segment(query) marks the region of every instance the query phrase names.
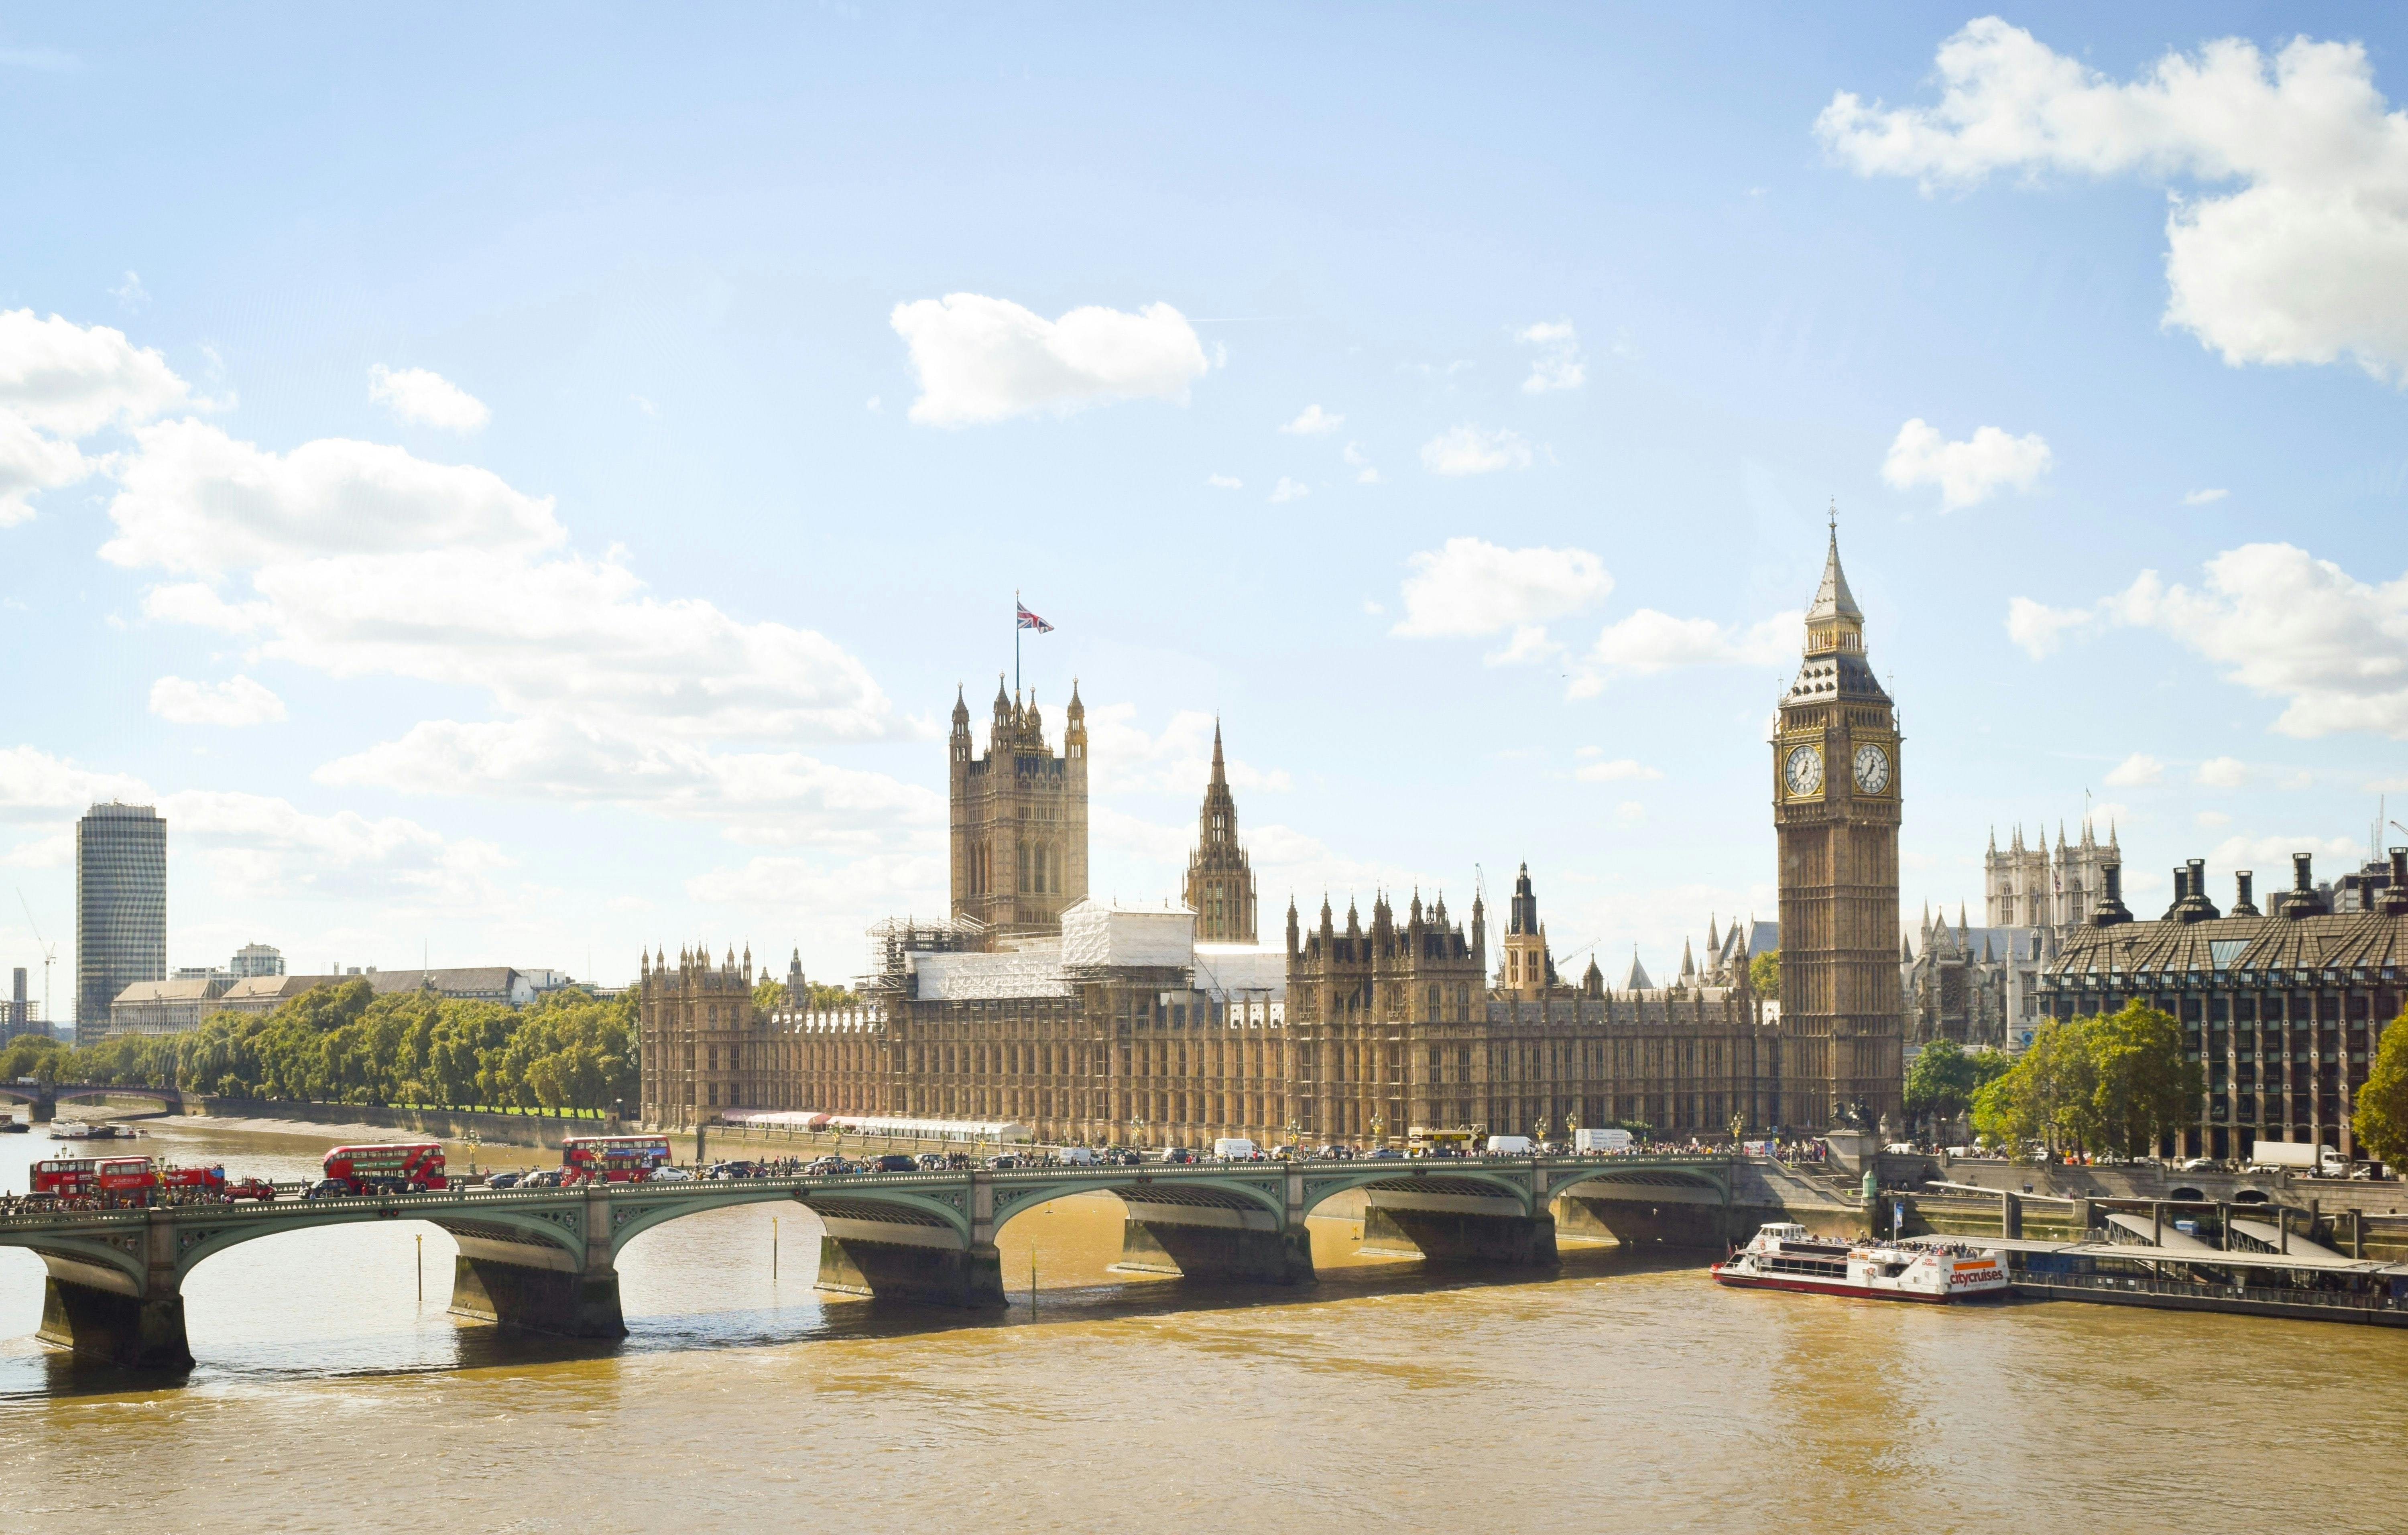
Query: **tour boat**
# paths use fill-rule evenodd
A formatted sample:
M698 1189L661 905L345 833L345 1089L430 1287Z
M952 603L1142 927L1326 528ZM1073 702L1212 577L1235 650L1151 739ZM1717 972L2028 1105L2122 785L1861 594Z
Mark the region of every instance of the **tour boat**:
M2004 1294L2009 1289L2009 1277L1997 1253L1944 1239L1922 1239L1887 1242L1848 1242L1811 1237L1801 1225L1779 1223L1763 1226L1753 1241L1726 1262L1712 1267L1712 1277L1724 1285L1938 1303Z
M50 1139L56 1140L87 1140L93 1138L93 1127L85 1122L67 1120L54 1120L49 1130Z

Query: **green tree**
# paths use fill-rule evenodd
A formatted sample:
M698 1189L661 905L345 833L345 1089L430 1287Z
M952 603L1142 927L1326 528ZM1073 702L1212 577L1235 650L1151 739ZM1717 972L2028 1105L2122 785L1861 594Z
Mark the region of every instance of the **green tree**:
M1912 1115L1945 1121L1968 1111L1980 1089L2004 1073L2012 1064L2003 1053L1992 1050L1964 1051L1956 1041L1942 1039L1924 1046L1907 1070L1904 1083L1905 1107Z
M1779 998L1781 983L1781 957L1779 950L1769 950L1754 956L1749 963L1750 985L1758 997Z
M2084 1151L2114 1149L2139 1155L2167 1131L2192 1121L2204 1083L2200 1068L2186 1057L2179 1026L2171 1015L2135 1001L2114 1014L2042 1024L2029 1047L2003 1074L1972 1094L1972 1116L1979 1134L2010 1147Z
M780 1011L788 1005L789 988L785 983L765 975L755 985L752 995L754 1008L765 1012Z
M814 983L810 983L810 1009L815 1011L838 1011L857 1009L861 1004L861 999L853 990L842 986Z
M2353 1126L2355 1142L2365 1152L2389 1164L2408 1163L2408 1011L2383 1030L2367 1082L2356 1095Z

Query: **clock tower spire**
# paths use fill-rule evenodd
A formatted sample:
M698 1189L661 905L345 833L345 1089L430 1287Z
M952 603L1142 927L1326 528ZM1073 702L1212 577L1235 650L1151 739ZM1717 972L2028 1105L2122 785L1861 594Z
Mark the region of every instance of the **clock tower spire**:
M1894 707L1866 659L1863 615L1847 583L1837 546L1835 511L1825 569L1806 621L1801 668L1782 701L1773 761L1782 950L1782 1025L1784 1040L1783 1125L1821 1127L1859 1110L1869 1130L1885 1115L1894 1127L1902 1123L1901 992L1897 960L1899 882L1898 842L1901 803L1899 747Z

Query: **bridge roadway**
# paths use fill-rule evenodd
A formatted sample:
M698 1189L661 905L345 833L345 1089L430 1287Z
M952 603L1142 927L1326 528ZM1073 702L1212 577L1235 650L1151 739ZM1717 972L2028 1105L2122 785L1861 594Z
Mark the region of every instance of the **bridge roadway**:
M800 1202L824 1223L821 1283L829 1288L962 1308L1006 1303L995 1236L1014 1216L1067 1195L1109 1191L1125 1204L1125 1255L1132 1263L1224 1282L1298 1286L1315 1281L1305 1219L1330 1198L1360 1190L1383 1234L1401 1234L1432 1260L1524 1266L1555 1261L1555 1201L1563 1199L1621 1236L1718 1243L1768 1212L1745 1160L1725 1155L1624 1155L1442 1160L1361 1160L866 1173L520 1190L459 1189L426 1194L0 1215L0 1244L32 1249L48 1266L41 1339L82 1355L138 1368L188 1369L181 1285L198 1264L234 1245L308 1227L420 1219L442 1227L458 1244L452 1311L515 1328L581 1337L624 1337L616 1259L627 1243L653 1227L700 1211L770 1201Z

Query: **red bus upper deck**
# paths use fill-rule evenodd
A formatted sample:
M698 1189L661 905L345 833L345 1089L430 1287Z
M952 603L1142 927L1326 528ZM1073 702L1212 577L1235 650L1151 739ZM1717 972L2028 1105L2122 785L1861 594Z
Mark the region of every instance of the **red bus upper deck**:
M564 1176L570 1181L617 1183L646 1181L656 1169L667 1165L672 1158L669 1144L666 1136L569 1137L563 1141Z
M322 1165L324 1178L347 1184L352 1193L437 1191L448 1187L443 1149L438 1141L336 1147L326 1153Z

